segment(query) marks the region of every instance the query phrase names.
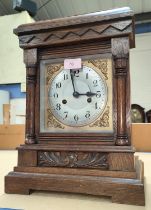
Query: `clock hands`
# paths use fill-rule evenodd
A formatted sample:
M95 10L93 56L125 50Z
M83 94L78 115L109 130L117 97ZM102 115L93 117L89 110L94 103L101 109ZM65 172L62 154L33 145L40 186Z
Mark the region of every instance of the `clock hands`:
M81 93L75 92L77 96L85 95L89 97L96 95L98 94L96 93L89 92L83 93Z
M77 92L75 91L74 80L74 75L71 69L70 70L70 74L73 88L73 92L74 90L73 95L75 97L77 97Z
M70 74L73 88L73 92L74 90L73 95L76 99L77 98L79 97L79 93L75 90L74 81L74 75L72 70L70 68Z
M73 92L74 90L73 95L76 99L77 98L80 96L85 95L88 97L93 97L91 96L97 95L97 93L89 92L84 93L80 93L75 90L74 79L74 74L72 70L70 68L70 74L73 88ZM90 88L89 87L89 89L90 89Z

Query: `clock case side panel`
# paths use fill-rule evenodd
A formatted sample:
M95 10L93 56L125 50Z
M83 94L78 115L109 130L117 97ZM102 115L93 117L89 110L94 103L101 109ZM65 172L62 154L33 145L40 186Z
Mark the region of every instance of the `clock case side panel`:
M130 93L130 76L129 55L129 47L130 49L129 37L121 37L117 38L112 38L111 42L112 48L112 55L114 66L114 75L116 79L116 87L117 107L117 134L115 144L119 146L126 146L131 145L131 114Z
M94 55L100 56L100 58L111 58L111 44L108 40L107 42L102 42L86 44L73 45L71 49L71 46L70 46L54 48L47 48L39 49L38 52L39 59L39 64L37 68L37 75L36 98L36 104L35 110L36 112L35 119L36 135L39 143L44 143L46 142L51 144L57 140L58 143L62 143L69 142L72 144L77 143L88 143L93 144L97 143L105 145L114 145L115 138L114 140L117 125L116 124L116 113L115 109L116 105L116 97L114 98L113 103L113 127L114 131L113 132L108 134L106 133L97 133L99 134L93 133L61 133L40 133L40 123L38 119L40 119L40 85L39 87L40 81L40 61L49 59L66 58L74 58L79 57L84 54L86 56L91 56L95 57ZM113 90L115 85L114 77L113 78ZM79 51L80 48L80 53ZM113 72L112 75L113 77Z

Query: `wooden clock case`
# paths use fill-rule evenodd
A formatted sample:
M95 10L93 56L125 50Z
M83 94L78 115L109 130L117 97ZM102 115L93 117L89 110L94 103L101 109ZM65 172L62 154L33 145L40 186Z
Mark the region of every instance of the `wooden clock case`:
M144 205L144 200L143 163L136 157L134 161L134 149L131 145L131 127L130 86L129 61L129 49L135 47L134 32L134 19L132 11L127 11L122 13L102 15L101 13L95 13L47 21L43 21L19 26L14 32L19 38L21 48L24 49L24 61L26 65L27 81L26 128L26 134L25 145L18 146L18 165L14 167L14 171L9 173L5 178L5 193L29 194L33 190L42 190L79 193L108 196L111 197L113 202L140 205ZM111 56L113 67L113 116L114 132L105 134L60 134L40 133L39 126L40 119L39 116L39 78L40 73L39 64L41 60L46 59L75 57L79 57L83 55L96 55L94 54L107 55ZM45 166L41 166L40 161L40 155L49 154L57 155L58 159L51 165L50 161ZM77 161L82 161L81 165L77 166ZM60 164L64 161L64 165Z

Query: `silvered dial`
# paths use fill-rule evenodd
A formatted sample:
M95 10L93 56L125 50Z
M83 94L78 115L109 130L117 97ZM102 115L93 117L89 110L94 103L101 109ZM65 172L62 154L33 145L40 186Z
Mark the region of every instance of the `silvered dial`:
M62 123L69 126L84 126L89 124L96 120L100 116L103 111L106 104L107 98L107 89L106 84L102 77L93 69L87 66L83 66L83 68L79 70L73 71L75 70L63 70L57 74L51 82L48 93L49 95L49 104L52 112L56 119Z

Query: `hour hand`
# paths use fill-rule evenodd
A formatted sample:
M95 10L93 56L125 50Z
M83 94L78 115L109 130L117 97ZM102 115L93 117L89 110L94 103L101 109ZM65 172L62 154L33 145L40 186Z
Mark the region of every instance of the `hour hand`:
M98 94L96 93L88 92L84 93L80 93L76 91L74 91L73 96L77 98L80 96L84 96L82 95L89 97L90 97Z
M97 93L87 92L85 93L79 93L79 97L81 95L85 95L89 97L96 95L97 95Z
M98 94L95 93L89 92L88 92L87 91L86 96L90 97Z

